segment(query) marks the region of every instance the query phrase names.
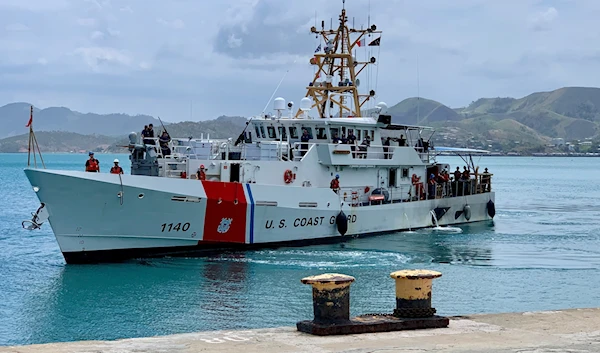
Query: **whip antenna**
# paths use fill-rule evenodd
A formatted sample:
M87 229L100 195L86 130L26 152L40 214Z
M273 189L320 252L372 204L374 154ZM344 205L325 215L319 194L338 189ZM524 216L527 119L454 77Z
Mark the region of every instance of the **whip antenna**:
M288 68L281 79L279 83L272 94L270 98L265 106L262 111L263 116L270 103L273 98L284 80L287 74L289 73L290 69ZM296 57L292 65L296 63L297 59Z

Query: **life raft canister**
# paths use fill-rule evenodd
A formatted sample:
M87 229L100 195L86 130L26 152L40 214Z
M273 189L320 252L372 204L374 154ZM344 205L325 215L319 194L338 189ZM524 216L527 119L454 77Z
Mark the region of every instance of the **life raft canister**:
M286 184L290 184L293 180L293 175L292 171L288 169L284 173L284 181Z

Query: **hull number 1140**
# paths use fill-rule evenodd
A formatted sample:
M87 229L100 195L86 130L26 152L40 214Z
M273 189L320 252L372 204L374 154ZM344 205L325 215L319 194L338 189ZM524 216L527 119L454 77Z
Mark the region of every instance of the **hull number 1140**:
M186 222L187 223L168 223L170 224L163 223L161 226L161 232L182 231L184 232L188 230L190 226L190 223Z

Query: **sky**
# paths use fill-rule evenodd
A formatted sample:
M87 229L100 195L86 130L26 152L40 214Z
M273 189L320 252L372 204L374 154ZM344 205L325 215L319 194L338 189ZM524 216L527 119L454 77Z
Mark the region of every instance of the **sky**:
M284 78L275 95L299 103L314 72L308 62L319 42L309 30L316 22L335 23L341 8L342 0L30 0L0 0L0 105L15 102L29 102L40 108L63 106L82 112L160 115L165 121L206 120L222 115L254 116L261 113L279 83ZM537 91L548 91L567 86L599 86L600 53L597 20L600 16L600 0L420 0L345 0L349 19L357 27L375 24L382 31L381 46L358 49L358 60L373 56L378 59L367 76L361 77L361 90L375 89L377 95L372 104L382 101L391 106L406 98L418 96L435 100L454 108L464 106L481 97L521 97ZM265 112L273 111L271 102Z

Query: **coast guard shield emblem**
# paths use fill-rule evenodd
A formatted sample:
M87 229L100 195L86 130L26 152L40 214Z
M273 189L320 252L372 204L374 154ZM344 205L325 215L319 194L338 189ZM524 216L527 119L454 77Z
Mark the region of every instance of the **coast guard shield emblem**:
M232 222L232 218L222 218L222 219L217 229L217 232L222 234L228 232L228 231L230 228Z

